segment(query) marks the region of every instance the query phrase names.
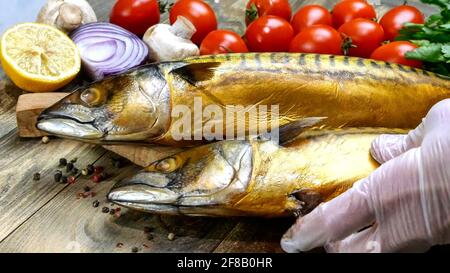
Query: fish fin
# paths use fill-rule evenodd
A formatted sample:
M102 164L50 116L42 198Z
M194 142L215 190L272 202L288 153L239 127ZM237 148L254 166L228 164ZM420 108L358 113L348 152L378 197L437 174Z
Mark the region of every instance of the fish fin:
M297 190L290 194L290 197L294 198L298 203L299 201L299 206L297 210L293 212L295 217L303 216L309 213L310 212L321 203L324 201L324 200L322 196L319 192L312 190L308 189L304 189L302 190Z
M306 129L311 127L326 119L326 117L307 117L309 118L304 118L293 121L279 127L278 132L270 132L263 135L258 136L258 139L263 140L267 140L278 141L279 145L283 146L293 141L298 138L301 133Z
M222 63L218 62L209 62L205 63L196 63L188 64L178 68L174 69L171 73L175 74L191 84L192 85L196 86L198 82L209 80L214 77L215 69Z

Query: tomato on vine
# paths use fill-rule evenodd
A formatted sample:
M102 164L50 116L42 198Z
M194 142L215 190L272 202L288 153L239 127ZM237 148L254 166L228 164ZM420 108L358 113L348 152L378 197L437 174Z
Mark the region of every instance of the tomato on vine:
M290 21L292 12L290 4L288 0L250 0L247 4L246 8L245 17L245 21L247 26L252 22L262 16L268 15L272 15L280 17L286 20L286 21Z

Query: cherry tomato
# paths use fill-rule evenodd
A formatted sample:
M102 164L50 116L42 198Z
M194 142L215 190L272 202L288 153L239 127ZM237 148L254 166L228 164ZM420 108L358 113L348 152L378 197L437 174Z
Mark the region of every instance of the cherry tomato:
M359 18L364 18L372 20L376 18L376 12L374 8L370 4L363 0L345 0L337 3L333 9L332 14L333 25L337 29L342 25L354 19Z
M236 33L231 31L225 30L216 30L209 33L203 40L200 47L200 54L203 55L215 54L228 53L244 53L249 51L243 39Z
M215 14L212 8L205 2L201 0L178 0L173 6L170 11L170 23L172 24L176 21L178 16L183 16L190 20L197 30L191 39L195 44L200 45L205 36L212 31L217 29L217 19Z
M383 45L375 50L370 57L372 59L401 64L413 67L420 68L422 65L421 61L406 59L405 54L419 47L407 41L398 41L396 42L392 42L388 44Z
M384 40L384 32L382 27L377 23L371 20L360 18L358 18L342 25L338 30L340 32L345 36L344 45L344 49L348 49L348 55L353 56L368 58L375 49L379 47Z
M288 0L251 0L247 3L246 10L246 15L245 19L247 26L252 22L258 18L262 16L268 15L272 15L280 17L290 22L292 12L290 4Z
M385 32L386 39L393 41L398 34L399 30L402 30L404 23L410 23L423 24L425 20L424 19L424 15L416 8L412 6L405 5L399 6L394 8L390 10L381 18L380 22Z
M276 16L269 15L260 17L249 25L245 34L245 39L247 40L247 44L250 50L254 52L284 52L288 51L291 42L294 36L294 30L288 21Z
M307 5L298 10L292 19L291 24L294 29L295 33L299 33L301 31L305 28L314 25L328 25L332 26L332 17L330 13L327 9L322 6L318 5Z
M342 48L341 50L342 43L342 39L338 31L330 26L324 25L315 25L306 28L299 33L291 42L289 51L292 52L310 53L325 54L342 55Z
M157 0L118 0L113 7L110 16L110 22L120 26L139 36L141 36L145 33L148 28L160 22L160 12L158 2Z

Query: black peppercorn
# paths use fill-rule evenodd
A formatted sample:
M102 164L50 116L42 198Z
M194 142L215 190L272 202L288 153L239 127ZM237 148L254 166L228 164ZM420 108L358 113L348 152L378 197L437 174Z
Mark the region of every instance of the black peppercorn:
M144 229L144 233L149 233L154 231L154 227L145 226Z
M35 173L33 176L33 180L37 181L40 180L40 173Z
M63 158L60 158L59 161L59 165L62 166L66 166L67 164L67 159Z
M54 181L56 182L60 182L62 177L62 172L58 170L54 175Z
M85 192L88 192L92 189L88 186L86 186L83 188Z
M132 250L133 253L136 253L140 250L136 247L133 247Z
M73 167L72 171L71 171L73 175L74 175L78 174L79 170L77 169L79 168Z
M66 176L61 176L61 180L60 181L64 184L66 184L68 181L68 177Z
M98 200L95 200L95 202L94 200L92 204L94 208L98 207L100 202Z
M92 164L88 164L90 165L87 165L86 170L87 170L87 174L90 175L94 172L94 166Z
M107 207L103 207L102 210L103 213L109 213L110 209Z
M69 163L71 162L67 163L66 168L66 172L68 172L72 171L74 167L73 163Z

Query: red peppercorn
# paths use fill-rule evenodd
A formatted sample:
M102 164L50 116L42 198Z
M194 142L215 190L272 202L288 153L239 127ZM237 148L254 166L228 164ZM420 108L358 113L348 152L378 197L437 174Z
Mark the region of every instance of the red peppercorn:
M101 175L95 174L97 175L93 175L92 178L93 182L97 183L101 182L102 178Z
M73 176L69 176L67 179L67 183L72 184L75 182L76 178Z
M95 174L99 174L103 172L104 168L105 167L99 166L95 166L94 168L94 172Z

